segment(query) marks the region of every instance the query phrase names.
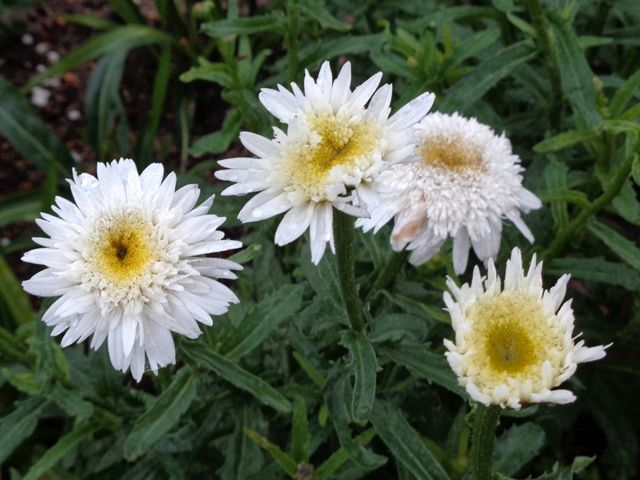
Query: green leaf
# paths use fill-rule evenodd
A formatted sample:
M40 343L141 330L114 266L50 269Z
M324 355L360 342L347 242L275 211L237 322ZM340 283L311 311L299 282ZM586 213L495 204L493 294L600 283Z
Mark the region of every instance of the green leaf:
M109 5L114 12L127 23L141 23L142 19L138 10L135 4L130 0L108 0Z
M559 134L545 139L534 146L533 150L538 153L546 153L553 152L567 148L579 143L582 143L597 137L596 132L592 129L583 129L579 130L573 130L565 132Z
M10 266L6 261L3 255L0 254L0 284L3 286L0 289L0 299L6 306L12 317L16 326L26 324L32 321L33 317L33 312L27 295L22 288L21 284L15 276Z
M302 302L303 286L287 284L283 286L263 299L253 312L245 318L222 348L222 352L230 361L237 361L257 347L279 327L283 322L287 320L299 310Z
M631 241L621 235L611 228L593 219L588 225L588 229L595 235L623 260L639 272L640 270L640 249Z
M250 35L255 33L280 31L284 28L286 24L284 16L280 12L276 12L266 15L256 15L249 17L230 18L217 21L203 23L200 30L207 35L214 38L222 38L240 35Z
M338 20L329 13L325 4L318 0L297 0L295 4L296 7L305 14L319 23L323 27L329 29L341 31L347 31L351 29L351 25Z
M613 118L619 117L625 110L629 102L637 93L640 88L640 68L633 75L628 78L622 87L618 89L611 100L609 107L612 119Z
M194 371L186 366L179 370L170 386L159 396L135 423L124 444L125 458L130 461L134 460L145 454L149 449L175 426L181 417L187 410L196 396L197 388L197 377Z
M484 52L500 38L500 29L494 27L483 30L467 39L450 55L444 58L440 68L445 74L463 63L466 59L474 57L480 53Z
M347 35L332 39L328 39L315 43L310 43L300 52L304 55L300 63L301 66L306 66L315 65L324 60L329 60L344 55L353 55L364 52L368 52L377 48L381 48L382 44L386 42L387 38L382 34L372 34L368 35Z
M0 77L0 136L5 137L18 153L34 165L43 171L48 171L49 165L55 165L63 174L69 172L74 163L66 147L38 116L29 102L4 78Z
M42 192L37 189L33 191L7 196L0 198L0 228L11 224L15 222L26 221L32 221L37 218L42 208Z
M464 111L470 107L502 79L506 77L519 65L526 62L535 56L536 52L531 42L527 40L516 43L499 51L476 67L445 93L444 99L437 108L441 112L452 112L458 110Z
M553 34L554 51L556 55L556 63L559 69L562 88L574 112L578 118L578 125L582 127L594 127L600 122L600 116L597 111L595 89L593 85L593 74L587 62L583 51L580 46L569 20L564 18L557 14L551 13L549 18Z
M197 61L197 65L193 66L188 70L180 75L179 80L186 83L201 80L216 83L228 89L233 89L235 85L234 74L230 67L224 63L220 62L211 62L200 56Z
M400 411L385 402L377 401L370 420L377 434L392 452L396 460L400 462L418 479L445 480L449 478L442 466L438 463L430 450L426 448L420 436L410 425Z
M69 454L82 442L90 442L89 437L98 429L98 425L77 423L73 430L61 437L56 444L47 450L29 470L22 480L38 480L48 472L63 458Z
M640 273L624 264L620 263L610 262L598 257L594 258L588 258L566 257L567 258L555 259L545 268L545 273L551 275L559 276L565 273L571 273L572 277L588 281L599 282L614 285L619 285L629 290L640 290Z
M193 361L202 366L212 370L234 386L251 394L259 401L269 406L282 413L290 413L292 408L291 403L281 394L263 380L240 367L226 358L201 343L190 343L184 342L182 350L186 356Z
M494 470L508 476L513 476L523 467L535 457L544 445L545 439L545 432L541 427L533 423L529 422L521 425L514 425L502 435L497 441L494 452Z
M596 457L588 457L580 456L575 458L570 466L559 466L559 463L555 463L551 472L547 472L540 476L536 477L531 480L573 480L576 473L579 473L591 464L592 464Z
M60 19L86 27L98 30L102 30L116 27L117 24L109 20L102 17L96 15L84 14L68 14L59 16Z
M85 97L87 129L87 139L97 153L98 161L105 161L109 153L109 140L119 116L126 123L126 114L119 94L121 80L128 51L127 49L121 49L104 56L97 64L89 80Z
M637 185L640 185L640 155L636 155L634 159L633 160L631 173L634 181Z
M310 456L310 446L311 438L309 430L306 407L304 399L297 395L293 404L292 437L291 445L292 455L295 461L299 463L308 461Z
M318 370L307 359L297 352L293 350L292 354L294 358L300 366L313 382L323 391L326 385L326 380Z
M235 426L232 437L225 441L226 445L224 463L218 472L220 480L240 480L254 476L259 473L264 463L263 456L258 445L244 433L248 430L258 429L264 421L257 406L245 404L234 409L230 413L233 417Z
M253 430L248 429L244 431L248 437L258 445L269 453L272 457L283 469L291 478L296 478L296 469L297 465L295 461L278 447L263 436Z
M189 154L195 156L206 154L214 154L223 152L227 150L232 142L237 138L238 132L242 123L242 116L236 109L234 111L226 115L221 129L213 133L204 136L197 140L189 149Z
M347 451L343 446L335 452L314 471L315 480L326 480L334 477L334 473L345 463L350 459L349 455ZM353 444L358 448L363 447L369 443L375 436L375 432L373 428L370 428L353 439Z
M82 419L90 417L93 413L94 409L91 402L83 400L81 394L77 389L71 390L61 386L58 382L47 392L47 398L48 398L59 406L69 415L73 417L77 417Z
M567 165L554 159L546 166L544 173L544 179L547 188L552 191L566 191L568 188L568 169ZM569 222L569 215L566 202L558 201L551 204L551 211L553 218L555 227L557 231L565 227Z
M376 383L376 377L378 366L374 349L370 342L361 334L349 330L341 337L341 344L349 350L351 355L349 366L353 369L354 378L353 391L351 407L352 418L358 423L366 423L371 413L375 399Z
M390 349L386 349L382 352L394 362L407 368L415 375L437 384L459 395L464 398L468 397L463 388L458 385L456 377L446 361L444 355L432 353L422 346L409 346L403 345Z
M133 24L118 27L96 36L87 41L78 48L61 59L47 70L32 78L24 89L29 90L49 78L63 74L95 59L117 50L125 50L155 44L166 44L174 42L172 37L163 32L146 26Z
M13 451L18 446L33 433L43 412L44 407L48 404L46 401L38 397L32 397L22 402L18 403L16 408L9 414L2 418L0 422L0 466L9 456Z

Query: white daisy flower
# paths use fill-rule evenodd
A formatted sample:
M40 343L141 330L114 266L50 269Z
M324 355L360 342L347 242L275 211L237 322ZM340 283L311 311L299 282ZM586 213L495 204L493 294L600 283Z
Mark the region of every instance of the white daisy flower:
M504 135L498 136L487 126L461 116L434 113L425 117L418 127L420 161L396 165L380 174L379 181L390 187L383 200L371 212L371 218L358 220L357 225L368 231L372 229L376 232L391 219L395 217L391 240L392 247L398 252L407 246L411 250L410 263L420 265L435 255L449 236L453 237L453 261L455 273L461 274L466 269L470 246L482 261L495 258L499 250L503 217L509 219L529 241L533 243L533 235L520 217L520 213L541 207L540 199L522 186L522 169L519 157L513 154L510 142Z
M474 269L472 282L458 287L449 277L447 284L450 291L443 294L455 334L455 342L444 339L447 359L459 382L473 399L486 405L497 405L519 409L522 404L545 402L562 404L573 402L576 398L570 390L552 390L573 375L579 363L603 359L607 347L599 346L589 348L584 346L584 341L573 342L574 317L570 300L563 303L570 275L564 274L550 290L544 290L542 283L542 262L536 263L535 255L525 276L520 250L515 247L507 264L503 288L491 259L488 263L487 278L481 277L478 267Z
M211 315L220 315L227 311L229 304L238 302L236 295L216 278L233 279L241 266L227 259L211 258L204 255L241 247L240 241L223 240L224 234L217 229L225 219L208 213L213 201L213 196L194 208L201 191L193 184L175 190L176 176L172 172L163 180L162 164L152 164L139 175L133 160L122 160L97 166L97 176L73 173L73 179L69 181L75 204L58 196L52 209L57 216L44 213L37 223L50 238L33 238L41 247L25 253L23 261L48 267L23 283L26 292L43 297L60 296L43 315L43 322L54 327L52 336L66 331L61 343L64 347L92 336L91 347L96 350L108 338L108 349L113 367L124 372L130 367L134 379L141 380L145 365L145 356L154 374L161 367L175 362L175 350L171 331L193 338L201 333L197 322L212 325Z
M392 88L389 84L377 89L383 73L378 73L351 92L351 66L347 61L334 81L329 64L324 62L316 81L306 72L303 93L296 83L291 84L291 92L279 85L278 90L262 89L259 99L267 109L288 127L286 133L274 126L275 138L270 139L248 132L241 133L240 141L256 158L236 158L221 160L219 164L228 169L215 172L218 178L236 183L224 190L223 195L242 195L260 191L241 210L238 217L242 222L258 221L286 212L275 234L275 244L284 245L296 240L309 228L313 263L318 264L328 243L334 251L332 225L333 207L352 215L366 215L366 209L378 201L376 177L383 166L411 159L415 154L413 126L425 116L433 102L434 95L426 93L413 100L389 118Z

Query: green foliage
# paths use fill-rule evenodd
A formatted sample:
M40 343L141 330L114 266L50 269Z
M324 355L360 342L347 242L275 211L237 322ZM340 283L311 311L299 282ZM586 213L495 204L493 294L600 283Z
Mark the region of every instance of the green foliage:
M150 23L132 0L113 0L110 19L77 13L63 17L96 32L45 72L31 78L22 91L0 77L0 134L30 165L44 173L45 185L30 191L0 196L0 227L26 231L0 254L0 476L10 478L140 479L144 478L301 479L468 479L470 440L469 399L444 359L442 340L453 336L441 297L445 281L452 275L450 245L426 265L416 268L390 250L388 228L374 235L355 232L355 277L367 327L363 332L350 330L335 257L328 252L318 266L311 264L307 239L282 248L273 246L274 221L241 226L236 217L245 199L217 197L212 213L227 216L228 235L242 240L246 248L231 257L245 266L232 286L241 301L196 340L177 339L177 364L137 383L111 368L105 345L98 353L79 345L63 349L39 319L48 302L37 313L18 283L26 276L17 259L37 231L28 224L50 205L53 195L70 196L62 181L75 165L68 151L25 98L29 88L95 60L84 100L84 136L99 161L132 155L141 167L157 160L180 170L179 183L198 183L205 195L220 194L225 185L208 183L220 157L239 155L238 131L249 130L271 135L275 122L258 101L259 89L302 80L305 69L315 71L324 60L353 62L354 84L380 69L394 88L394 110L426 89L437 94L436 110L473 116L508 136L523 162L525 185L543 200L543 208L525 216L537 242L531 247L505 222L499 266L514 245L545 258L545 286L567 272L576 321L588 344L613 344L602 363L581 367L569 386L579 396L575 405L532 408L501 416L494 456L496 478L531 478L542 480L636 478L640 469L637 407L640 342L640 258L639 239L640 127L640 17L635 1L546 2L497 0L478 6L439 1L353 2L346 0L293 0L269 2L155 2L159 18ZM132 56L144 57L149 74L148 103L134 119L122 94ZM178 153L167 159L168 144Z

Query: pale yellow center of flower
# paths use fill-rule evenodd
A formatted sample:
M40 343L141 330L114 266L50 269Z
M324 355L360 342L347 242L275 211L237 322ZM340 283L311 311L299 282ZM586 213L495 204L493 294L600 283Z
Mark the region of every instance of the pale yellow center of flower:
M305 192L308 196L322 201L329 174L335 167L343 167L347 173L353 173L356 169L365 170L371 165L371 157L378 145L381 133L379 126L371 122L364 122L350 125L346 122L338 120L332 114L322 116L314 116L308 119L309 126L318 141L310 145L305 145L290 154L289 167L291 171L291 183L297 188Z
M509 378L536 383L541 379L542 367L545 361L549 362L554 373L560 370L564 355L563 332L554 318L545 315L541 302L536 298L519 292L505 291L493 297L480 299L467 310L466 314L471 323L471 327L466 337L473 357L472 365L475 372L476 382L488 386L493 386L503 383Z
M423 162L427 165L452 171L459 171L464 170L477 169L482 167L482 155L478 148L463 139L459 137L452 137L441 135L426 138L420 146L419 152Z
M109 280L118 284L129 282L143 273L148 265L155 260L156 254L150 239L150 228L146 223L134 218L121 217L117 219L107 228L102 231L98 242L96 255L98 266L102 274Z

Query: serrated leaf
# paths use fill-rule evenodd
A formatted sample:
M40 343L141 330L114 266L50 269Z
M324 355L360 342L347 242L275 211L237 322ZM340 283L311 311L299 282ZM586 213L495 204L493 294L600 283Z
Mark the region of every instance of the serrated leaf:
M60 407L69 415L73 417L77 417L82 419L90 417L93 413L93 403L83 400L81 394L76 390L70 390L61 386L58 382L47 393L47 398L56 403Z
M393 362L408 368L413 374L437 384L459 395L464 398L468 397L463 388L458 385L456 377L446 361L444 355L432 353L422 346L407 346L403 345L390 349L386 349L382 352L390 358Z
M556 64L558 65L563 92L579 120L579 127L594 127L601 121L596 105L596 93L593 84L593 73L590 68L573 29L569 21L557 14L549 14L550 25L552 26L554 51L556 55Z
M535 49L530 41L521 41L499 51L476 67L445 93L444 99L438 106L438 110L444 112L452 112L458 110L464 111L470 107L502 79L509 75L517 66L528 61L536 55Z
M269 406L282 413L291 413L291 403L281 394L263 380L240 367L223 356L207 347L201 343L184 343L182 350L188 358L202 366L211 369L227 381L238 388L247 392L254 396L257 400Z
M36 461L32 466L22 480L37 480L43 476L63 458L74 450L82 441L87 441L94 431L98 430L98 425L78 423L73 430L63 436Z
M534 146L533 150L538 153L546 153L553 152L567 148L577 144L582 143L597 137L595 131L591 129L582 129L580 130L573 130L556 135L545 139Z
M197 80L201 80L216 83L226 88L231 89L234 87L234 78L233 73L229 66L221 62L211 62L204 58L199 57L197 61L197 65L193 66L179 77L182 82L188 83Z
M16 447L17 447L34 432L47 401L38 397L32 397L22 402L18 403L16 408L9 414L2 418L0 422L0 465L8 458Z
M368 35L347 35L332 39L326 39L320 42L314 43L309 43L301 52L304 56L300 62L301 66L314 65L324 60L328 60L343 55L353 55L364 52L367 52L376 48L380 48L387 39L383 34L372 34Z
M299 285L290 285L283 286L263 299L253 312L245 318L222 348L222 352L230 361L237 361L261 344L275 329L299 310L302 302L303 287Z
M498 439L495 446L494 455L494 470L508 476L512 476L518 473L518 471L535 457L544 445L545 439L545 432L541 427L533 423L529 422L521 425L514 425L502 435Z
M437 461L429 449L425 447L420 436L407 421L400 411L389 404L380 401L376 401L372 415L370 419L377 434L392 452L396 460L400 462L419 479L440 480L445 480L449 478L443 467Z
M611 228L597 221L593 220L588 224L588 229L595 235L623 260L639 272L640 270L640 249L632 242Z
M125 457L131 462L143 455L173 427L187 410L195 397L197 389L197 378L194 372L188 367L184 367L179 370L171 384L152 404L148 410L136 421L124 444Z
M486 29L474 35L467 39L450 55L445 58L440 67L445 74L463 63L466 59L471 58L485 51L499 39L501 30L495 27Z
M261 422L263 420L257 407L250 405L243 405L240 408L234 409L233 416L235 426L232 437L227 441L226 453L223 466L218 471L221 480L241 480L245 478L250 478L254 475L258 474L264 463L263 456L258 445L245 434L245 431L258 429Z
M314 475L315 480L326 480L332 478L334 473L350 458L347 451L343 446L335 452L315 470ZM363 447L371 441L375 436L375 432L373 428L370 428L353 439L353 444L357 447Z
M340 21L334 17L328 12L326 4L318 0L297 0L296 7L305 14L316 21L325 28L340 31L347 31L351 29L351 25Z
M349 350L351 355L349 365L352 369L354 376L353 391L351 407L352 418L358 423L365 423L369 418L375 400L376 380L378 365L373 347L367 338L362 334L349 330L342 337L341 344Z
M29 102L4 78L0 77L0 136L5 137L18 153L34 165L43 171L48 171L51 165L55 165L58 170L65 174L69 172L74 163L68 151L64 145L39 117Z
M254 430L246 429L245 434L254 442L269 453L273 458L291 478L296 478L296 470L297 464L291 457L284 452L276 445L272 443L266 438Z

